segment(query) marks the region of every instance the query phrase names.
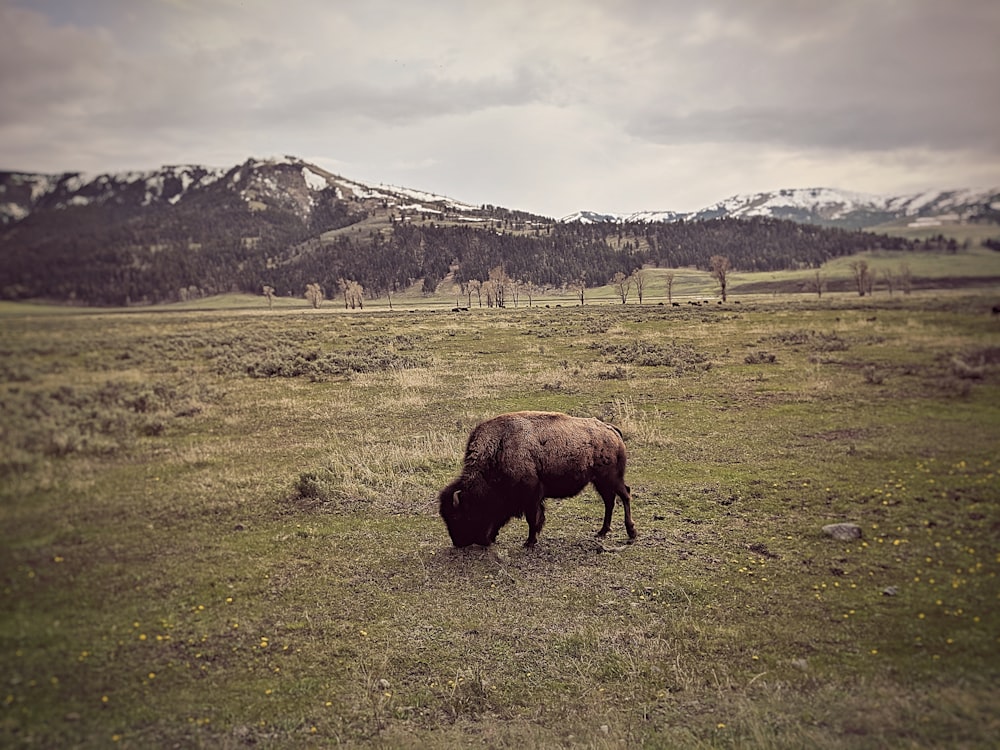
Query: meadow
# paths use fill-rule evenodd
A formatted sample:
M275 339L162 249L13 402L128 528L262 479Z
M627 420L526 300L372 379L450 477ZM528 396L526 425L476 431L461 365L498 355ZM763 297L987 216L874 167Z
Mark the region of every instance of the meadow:
M12 304L0 310L0 741L3 747L396 747L772 748L993 747L1000 732L1000 333L994 294L973 293L731 299L726 305L588 304L453 313L446 309L344 311L333 306L155 311L61 311ZM479 420L517 408L554 410L609 420L626 435L637 541L628 545L619 506L611 535L597 540L603 507L594 490L549 505L548 522L534 550L523 549L527 525L515 518L491 548L453 549L437 512L436 493L458 473L467 433ZM860 525L861 539L834 541L821 528L837 521Z

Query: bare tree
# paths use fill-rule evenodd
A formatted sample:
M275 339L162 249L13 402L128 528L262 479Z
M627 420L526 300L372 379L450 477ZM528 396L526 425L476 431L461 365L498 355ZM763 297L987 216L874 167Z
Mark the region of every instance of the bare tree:
M912 273L908 263L901 263L898 270L898 275L900 286L904 294L907 295L912 291Z
M632 279L620 271L615 273L611 280L612 285L614 286L623 304L625 304L632 285Z
M263 285L262 291L267 300L269 308L270 310L272 307L273 299L275 291L273 287L269 285Z
M480 309L482 306L482 283L478 280L469 280L466 285L469 302L469 306L471 307L471 297L474 292L476 295Z
M510 278L506 273L502 265L498 265L489 271L489 280L493 282L494 290L494 297L496 306L500 308L505 307L505 297L511 282Z
M540 290L538 286L532 282L528 281L523 283L524 294L527 296L529 307L533 306L533 298Z
M585 300L586 282L585 277L582 276L570 283L570 286L575 292L579 299L581 307L585 304Z
M664 277L665 278L668 301L668 304L672 304L672 289L675 278L675 273L671 270L666 273Z
M728 275L731 268L731 264L729 258L725 256L715 255L710 258L710 269L712 277L716 279L719 284L723 303L727 300L727 295Z
M509 282L510 297L513 301L515 309L518 307L520 294L522 290L522 282L517 279L511 278Z
M344 298L344 305L345 309L355 309L359 307L363 310L363 303L364 289L362 285L356 281L340 277L337 281L338 286Z
M636 290L636 293L638 297L639 304L642 304L644 291L646 280L646 275L643 269L640 268L634 271L631 278Z
M817 294L818 297L821 298L826 284L825 279L820 268L815 269L813 278L808 283L808 287Z
M849 267L853 274L857 290L861 297L870 292L872 287L870 280L871 273L867 261L859 259L850 262Z
M480 287L482 293L486 298L487 307L491 308L496 305L496 286L493 280L487 280L481 282Z
M881 276L889 293L889 296L892 297L898 279L892 270L886 269L881 272Z
M363 303L364 289L362 285L355 281L352 280L348 282L346 296L349 297L351 310L357 307L363 310Z
M349 281L343 277L339 277L337 280L338 287L344 298L344 306L345 310L348 309L349 301L348 295Z
M325 296L323 289L318 283L309 283L306 287L305 297L314 308L319 308Z

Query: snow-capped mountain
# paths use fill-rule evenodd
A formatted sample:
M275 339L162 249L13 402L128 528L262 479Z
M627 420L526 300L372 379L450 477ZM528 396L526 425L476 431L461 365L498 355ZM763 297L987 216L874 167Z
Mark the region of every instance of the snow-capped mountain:
M0 172L0 226L10 226L37 211L108 205L126 210L183 205L197 196L220 195L239 198L249 209L277 208L308 221L318 209L342 201L358 208L375 207L405 216L428 217L447 214L454 219L473 222L486 220L484 210L448 197L414 189L380 184L371 185L348 179L293 156L270 159L251 159L234 167L218 168L195 165L164 166L160 169L92 175L69 173L55 175ZM644 211L629 213L578 211L559 220L566 223L646 223L764 216L811 224L859 229L902 220L923 225L974 220L1000 221L1000 188L943 190L896 196L876 195L829 188L804 188L736 195L694 212Z
M402 214L478 213L479 208L441 195L389 185L369 185L347 179L293 156L274 159L251 159L235 167L217 168L194 165L165 166L156 170L89 175L70 173L56 175L0 172L0 225L13 224L40 210L57 210L75 207L106 205L138 209L163 205L176 206L211 191L237 197L252 210L275 207L290 211L302 219L308 219L320 205L333 201L372 202Z
M899 196L884 196L827 188L805 188L736 195L695 212L643 212L626 215L581 211L565 217L560 221L584 221L649 222L687 220L705 220L718 218L767 217L791 220L796 222L859 229L904 220L928 226L941 223L975 220L997 221L1000 217L1000 188L984 189L942 190Z
M609 222L616 223L638 223L671 222L686 218L686 214L670 211L642 211L629 214L604 213L589 211L579 211L559 219L561 223L579 222L584 224Z

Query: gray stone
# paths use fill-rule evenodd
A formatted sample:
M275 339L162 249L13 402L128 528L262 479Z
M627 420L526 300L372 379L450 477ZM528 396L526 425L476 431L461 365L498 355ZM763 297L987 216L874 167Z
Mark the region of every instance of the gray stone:
M822 531L827 535L839 541L850 541L862 538L862 531L861 527L853 523L836 523L826 525L822 527Z

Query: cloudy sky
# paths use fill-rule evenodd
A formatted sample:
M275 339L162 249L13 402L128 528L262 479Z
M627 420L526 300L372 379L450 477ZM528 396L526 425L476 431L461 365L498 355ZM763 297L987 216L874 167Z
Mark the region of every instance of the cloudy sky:
M1000 184L1000 1L984 0L461 0L0 0L0 168L42 172L144 170L167 164L233 165L253 156L299 155L349 178L430 190L472 203L491 203L558 217L579 209L610 211L695 210L734 194L790 187L834 187L878 194Z

